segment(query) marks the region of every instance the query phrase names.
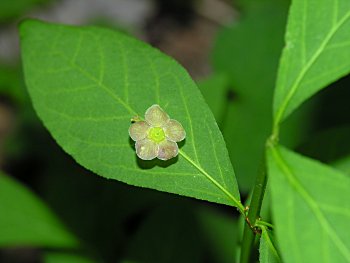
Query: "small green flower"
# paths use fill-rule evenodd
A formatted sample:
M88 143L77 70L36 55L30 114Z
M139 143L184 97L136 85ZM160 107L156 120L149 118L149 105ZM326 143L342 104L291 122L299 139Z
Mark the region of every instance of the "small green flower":
M139 158L145 160L151 160L157 157L158 159L167 160L177 156L178 152L178 146L176 142L182 141L187 136L181 124L177 121L169 118L167 114L159 105L155 104L148 108L145 114L145 121L137 121L131 124L129 131L129 135L135 142L136 153Z

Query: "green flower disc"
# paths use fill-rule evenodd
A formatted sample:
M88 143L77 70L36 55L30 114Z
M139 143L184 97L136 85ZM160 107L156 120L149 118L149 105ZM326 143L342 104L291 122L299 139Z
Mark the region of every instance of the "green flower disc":
M149 139L157 143L159 143L163 141L166 137L164 132L162 128L160 127L153 127L149 130L148 137Z

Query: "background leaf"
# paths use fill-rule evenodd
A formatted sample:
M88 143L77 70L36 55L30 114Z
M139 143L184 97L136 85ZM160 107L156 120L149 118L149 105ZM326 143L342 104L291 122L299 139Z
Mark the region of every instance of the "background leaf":
M182 211L181 216L178 212L177 205L171 202L171 206L166 205L155 210L149 216L137 230L136 234L130 241L125 259L131 262L167 262L171 263L176 262L201 262L204 260L203 245L203 238L201 238L201 233L198 229L198 226L192 212L180 204ZM163 220L166 220L168 224L162 224Z
M34 194L14 180L0 172L0 227L1 231L0 240L0 246L19 246L27 245L34 246L57 247L75 247L77 244L77 240L69 233L55 216L42 201L37 198Z
M36 5L41 4L47 2L47 0L19 0L9 1L3 0L5 1L0 1L0 21L14 18L19 15L20 15L32 7Z
M286 33L286 43L280 63L274 101L274 110L275 126L277 125L303 102L319 90L339 78L347 74L350 69L350 51L349 47L350 43L350 2L347 0L340 0L336 1L328 0L311 0L307 1L301 0L295 0L291 6Z
M12 101L21 105L26 101L26 95L24 86L22 83L20 78L18 77L19 73L19 69L16 67L12 67L5 65L0 65L0 95L9 97Z
M262 226L262 228L261 226L262 232L260 240L259 255L259 262L262 263L281 263L281 261L278 254L269 232L266 227Z
M350 237L346 231L350 217L350 206L348 201L349 197L348 193L350 188L350 178L342 173L316 161L299 155L281 147L273 147L268 149L268 160L270 184L272 192L272 208L276 231L277 240L284 262L348 262L350 255Z
M198 215L199 223L201 231L204 235L204 240L207 244L206 251L213 255L213 261L223 263L230 263L235 262L237 255L236 251L239 247L239 228L237 219L233 218L232 214L226 214L221 212L217 209L203 208L198 211Z
M265 141L269 134L272 123L271 110L273 90L278 65L278 61L283 45L283 35L288 7L288 1L265 0L267 1L248 1L244 1L247 5L239 21L222 29L219 33L215 43L212 57L215 74L212 78L201 83L200 87L208 103L215 114L225 139L241 190L247 193L253 185L263 151ZM221 94L221 104L217 103L208 90L217 95ZM218 104L222 107L217 112Z
M238 206L239 194L233 171L222 136L210 111L198 90L184 69L171 59L145 44L112 30L93 27L73 27L43 23L38 21L30 20L22 23L20 30L23 62L26 81L36 111L59 144L81 164L87 168L102 176L115 179L135 185L147 187L230 205ZM158 161L144 162L137 159L127 132L130 124L130 118L136 115L143 116L146 109L154 103L160 104L171 117L181 122L187 132L187 138L181 149L180 156L167 162Z
M100 261L96 261L84 256L77 254L70 253L66 252L46 252L44 256L44 262L47 263L63 263L61 262L68 263L91 263L98 262Z

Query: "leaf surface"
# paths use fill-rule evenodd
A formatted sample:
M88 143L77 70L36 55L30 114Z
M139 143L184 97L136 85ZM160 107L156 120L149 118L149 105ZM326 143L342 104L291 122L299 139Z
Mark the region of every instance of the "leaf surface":
M28 20L21 24L21 46L26 83L37 113L58 143L83 166L104 177L115 179L137 186L141 186L234 206L240 205L237 184L224 141L213 116L197 88L185 70L173 60L145 44L120 33L107 29L92 27L78 27L50 24L32 20ZM178 158L165 162L157 160L151 161L141 161L136 156L133 143L129 140L128 130L131 118L137 115L143 117L145 110L154 104L158 104L174 119L178 120L186 130L187 137L181 148Z
M278 74L274 100L274 123L275 127L302 103L311 96L318 91L334 81L347 74L350 70L350 1L346 0L294 0L291 6L285 38L285 47L282 54Z
M41 200L30 191L10 177L6 176L0 172L0 227L1 231L0 240L0 246L17 246L21 245L57 247L73 247L77 245L77 241L64 227L56 217Z
M278 254L274 244L272 241L270 234L266 227L262 226L262 228L261 226L262 232L260 240L259 255L259 262L262 263L281 263L281 261Z
M272 208L276 231L277 240L284 262L349 262L350 256L350 237L347 230L349 225L350 215L350 205L349 200L350 178L344 174L314 160L304 157L282 147L273 147L268 149L268 160L270 184L272 192Z

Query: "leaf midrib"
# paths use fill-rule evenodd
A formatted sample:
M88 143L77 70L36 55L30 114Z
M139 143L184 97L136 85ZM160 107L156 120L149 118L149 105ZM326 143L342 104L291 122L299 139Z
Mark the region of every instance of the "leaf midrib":
M303 69L302 69L300 73L297 77L292 85L290 90L287 95L285 99L282 103L278 111L277 112L274 123L275 130L277 130L276 128L282 120L284 118L284 114L290 101L296 92L301 82L306 74L310 69L316 61L326 47L329 42L335 34L340 28L350 17L350 12L349 12L334 26L333 26L319 47Z
M242 204L231 194L219 183L211 176L200 166L196 163L188 156L181 150L179 150L179 154L181 155L191 164L198 170L210 181L217 187L227 196L231 199L239 210L244 214L244 208Z
M270 148L277 163L279 167L283 172L283 173L291 185L293 185L302 198L303 198L308 205L323 228L328 234L331 238L333 242L343 255L346 258L350 258L350 251L337 234L329 223L316 201L301 184L296 177L292 170L283 158L279 150L275 146Z

